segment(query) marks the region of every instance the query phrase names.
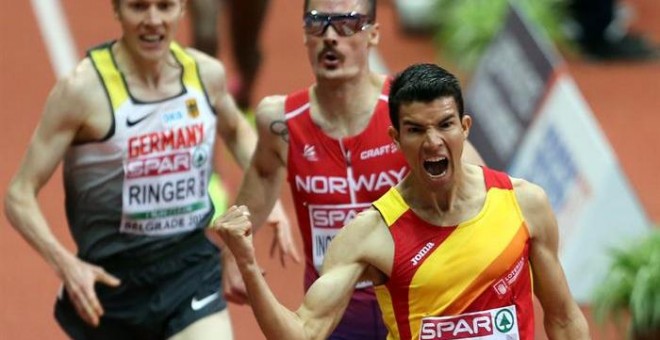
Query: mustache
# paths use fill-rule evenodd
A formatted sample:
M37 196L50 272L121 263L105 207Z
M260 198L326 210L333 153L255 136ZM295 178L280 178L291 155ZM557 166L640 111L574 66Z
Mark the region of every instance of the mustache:
M342 60L344 59L344 55L335 48L332 44L326 43L325 42L323 49L318 53L318 57L321 58L327 53L331 53L335 55L338 59Z

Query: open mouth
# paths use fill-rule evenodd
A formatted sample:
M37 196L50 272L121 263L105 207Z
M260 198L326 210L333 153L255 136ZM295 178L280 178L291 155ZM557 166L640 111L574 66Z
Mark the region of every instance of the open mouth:
M423 166L426 172L433 177L443 176L446 172L448 168L449 163L447 157L439 157L439 158L424 160Z
M337 67L340 62L341 62L342 58L342 57L337 51L327 48L320 53L319 58L322 64L323 64L328 67Z
M156 34L143 34L145 35L140 35L140 40L147 43L156 43L160 42L164 39L164 35Z

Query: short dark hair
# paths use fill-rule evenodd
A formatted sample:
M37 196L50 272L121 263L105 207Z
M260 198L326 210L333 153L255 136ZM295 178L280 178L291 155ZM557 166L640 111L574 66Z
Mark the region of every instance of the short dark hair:
M415 64L410 66L403 71L396 75L391 84L388 104L391 123L398 132L399 128L399 116L401 105L417 102L429 103L441 97L452 97L456 104L460 119L462 119L464 112L464 106L461 88L458 79L451 73L436 64Z
M369 7L367 13L366 13L369 18L369 23L374 23L376 19L377 0L362 0L362 1L367 3ZM304 3L303 13L307 13L308 11L309 4L310 0L305 0Z

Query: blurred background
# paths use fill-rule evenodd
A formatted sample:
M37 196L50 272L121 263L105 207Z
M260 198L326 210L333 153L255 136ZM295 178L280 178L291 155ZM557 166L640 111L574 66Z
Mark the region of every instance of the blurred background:
M596 38L587 35L596 12L579 7L590 1L547 0L521 1L491 0L380 0L378 6L378 20L381 25L381 43L373 55L374 64L380 72L394 73L415 62L435 62L457 74L463 83L468 113L477 121L470 137L490 166L536 182L546 189L558 218L561 236L560 257L573 293L590 320L593 339L626 339L628 324L656 340L660 323L660 239L657 235L660 218L660 156L660 64L656 47L660 41L660 0L592 1L599 6L612 6L604 37ZM0 52L0 100L5 108L2 116L0 187L3 193L25 149L47 96L57 77L71 70L87 49L103 41L119 38L120 30L114 18L110 1L32 0L6 3L0 14L0 37L5 47ZM65 339L52 316L52 306L60 284L52 271L7 223L3 213L0 228L0 339ZM261 36L263 59L252 95L252 104L267 94L284 94L309 85L313 80L302 41L302 0L271 0ZM278 260L269 258L270 229L256 235L258 255L272 289L285 305L297 308L302 298L302 265L291 264L281 269ZM73 249L65 221L60 169L39 196L44 211L57 236ZM263 339L249 308L230 306L237 339ZM222 11L217 29L223 42L219 58L226 64L231 81L238 78L227 28L227 11ZM220 156L217 163L231 198L241 180L238 169ZM178 40L185 45L191 45L191 23L187 17L178 30ZM293 219L288 188L282 194ZM537 339L545 339L539 323ZM602 316L603 324L596 323L596 316ZM615 318L623 323L617 328Z

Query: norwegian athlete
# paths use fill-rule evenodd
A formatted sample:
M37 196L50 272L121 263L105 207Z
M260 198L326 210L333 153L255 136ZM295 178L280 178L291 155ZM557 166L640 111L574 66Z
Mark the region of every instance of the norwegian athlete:
M44 111L17 173L10 183L5 202L6 213L11 223L54 270L63 283L63 290L56 300L55 317L68 336L77 339L230 339L232 334L225 300L220 291L221 281L218 250L205 236L204 231L214 212L207 190L214 158L212 153L216 134L225 142L239 165L246 167L256 142L254 133L227 93L224 68L218 61L197 51L183 48L173 41L178 24L184 13L185 0L113 0L113 7L123 33L120 39L93 48L70 75L58 81L47 100ZM70 230L77 247L77 254L73 254L55 238L35 197L63 160L66 211Z
M546 332L551 339L588 339L586 320L571 296L557 256L557 225L544 191L536 185L487 168L465 163L461 160L463 149L471 124L471 118L464 114L461 90L455 77L436 65L419 63L408 68L393 81L389 98L389 107L392 124L388 132L404 156L411 171L402 181L344 227L332 242L326 255L321 276L310 287L299 310L293 312L280 305L261 276L254 256L249 212L245 206L233 207L214 224L236 259L247 288L251 306L265 335L274 339L325 339L337 325L357 284L365 280L373 282L390 339L534 339L533 293L538 297L543 307Z
M258 147L240 188L236 205L248 205L254 225L260 225L275 201L284 179L288 179L303 240L306 263L304 285L306 290L318 278L328 245L343 225L404 178L408 171L408 167L396 144L388 137L387 132L390 123L387 103L390 83L388 77L370 71L368 53L380 40L375 0L309 0L304 3L304 41L316 80L314 85L285 96L266 97L257 108ZM370 281L359 282L343 319L332 336L338 339L383 339L387 333ZM467 142L471 151L467 161L481 162L479 157ZM233 294L245 298L244 287L233 289Z

